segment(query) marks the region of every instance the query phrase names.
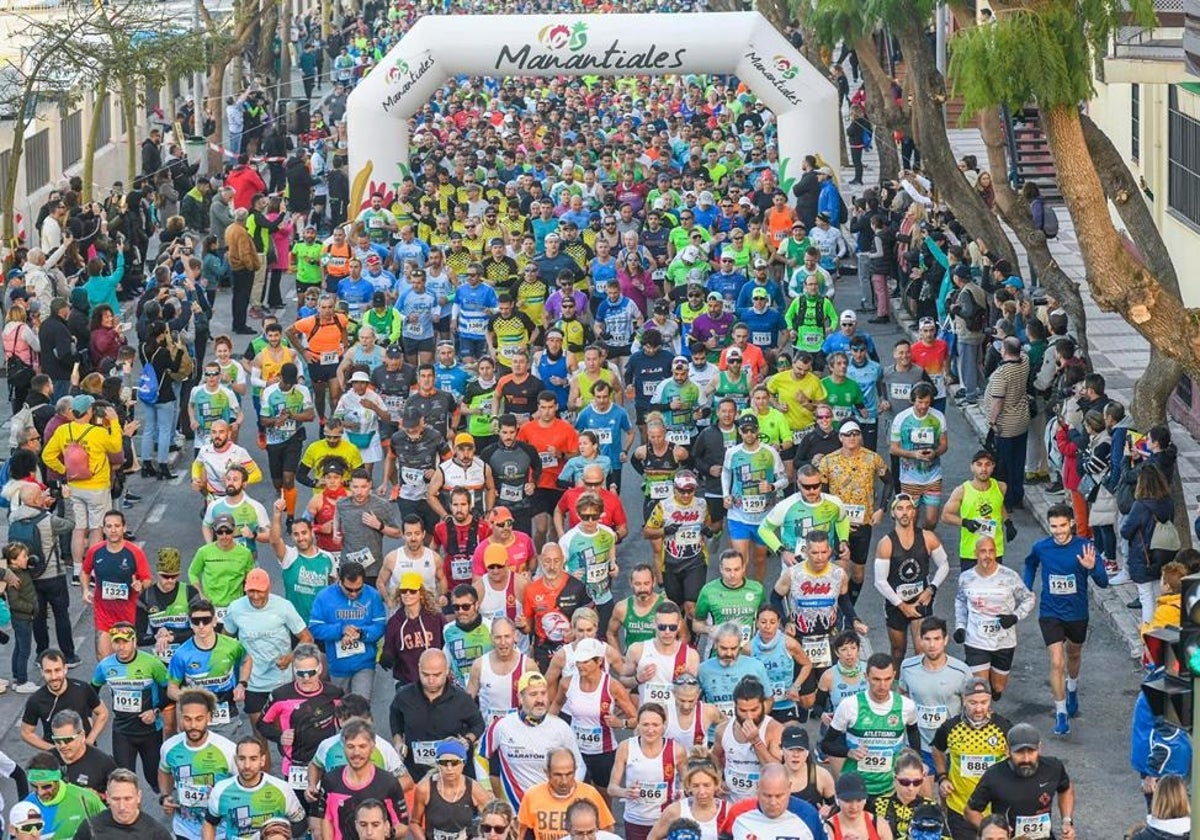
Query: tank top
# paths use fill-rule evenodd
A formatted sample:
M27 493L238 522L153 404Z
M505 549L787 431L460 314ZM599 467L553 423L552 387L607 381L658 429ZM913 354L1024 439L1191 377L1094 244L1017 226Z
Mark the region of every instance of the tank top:
M717 800L718 808L713 818L705 821L698 820L692 809L690 797L684 797L680 802L680 818L693 820L701 827L701 840L718 840L718 826L725 818L728 806L724 800Z
M515 574L510 571L507 584L503 588L498 590L493 588L489 578L485 575L482 579L483 596L480 603L480 612L485 624L490 626L491 622L498 618L505 617L515 621L517 613L515 591Z
M685 750L691 750L694 746L707 746L707 734L703 725L705 704L701 701L697 703L692 724L685 729L681 724L676 703L673 701L666 704L667 714L667 723L664 736L682 745Z
M598 382L603 381L611 386L616 387L611 372L605 369L601 369L599 375L594 378L589 375L585 368L578 371L579 394L581 407L586 407L592 402L593 396L592 392L594 387Z
M387 579L377 579L377 587L381 593L397 593L402 575L410 571L418 573L422 578L423 584L431 592L437 592L436 566L438 561L437 556L431 549L423 546L419 558L413 559L407 555L405 547L396 548L396 560L389 571Z
M858 679L854 683L848 680L846 674L841 667L840 663L835 662L833 668L833 675L829 692L830 704L830 710L835 710L845 697L855 696L864 692L867 687L866 681L863 677L861 664L857 673Z
M317 527L332 522L336 522L336 507L337 501L347 496L349 491L344 488L338 494L332 494L327 490L322 492L320 506L313 518L313 524L317 546L323 550L334 553L336 560L342 548L342 536L335 524L335 531L328 533L317 531Z
M777 250L790 234L793 222L793 216L788 207L779 210L769 209L766 215L767 227L773 246Z
M748 370L743 369L741 377L736 380L731 380L728 375L728 371L722 370L718 375L717 383L712 400L714 410L721 399L728 397L734 401L739 413L749 405L750 385L750 379Z
M751 639L751 655L766 667L769 682L766 687L773 702L773 710L786 710L794 708L794 701L786 697L786 693L795 681L795 663L786 646L786 634L779 630L771 645L765 645L757 632Z
M648 641L644 645L636 670L640 671L645 665L652 664L657 665L657 673L649 680L638 685L639 706L648 702L655 702L667 705L674 705L674 679L685 672L689 647L681 642L675 652L666 654L659 652L654 641Z
M798 798L810 804L819 809L824 802L824 798L819 791L817 787L817 778L816 765L810 760L807 769L807 784L802 790L791 790L790 795Z
M722 733L722 745L725 755L724 780L729 802L734 803L756 796L761 769L761 764L751 744L738 742L734 736L736 721L732 717ZM759 728L758 734L759 738L765 740L770 717L765 717Z
M625 617L622 623L624 630L624 644L626 648L639 642L647 643L655 637L657 620L656 609L666 598L661 592L645 616L638 616L635 612L635 601L633 596L629 596L626 600L626 608Z
M814 667L820 669L829 667L833 660L830 641L831 634L837 627L838 608L837 603L845 571L831 562L821 574L813 573L806 562L794 564L790 569L788 604L797 628L797 640L801 642Z
M679 776L674 757L674 742L668 739L664 741L658 756L649 756L642 750L639 737L633 737L628 742L629 746L625 771L625 788L638 788L638 799L625 802L624 818L627 823L648 827L654 825L664 810L677 796Z
M878 713L871 706L867 693L863 692L857 696L857 711L854 724L847 730L846 736L850 751L864 746L869 753L862 761L851 758L846 760L843 772L857 772L861 774L869 794L878 796L889 792L893 786L893 765L895 757L903 747L906 727L903 718L903 697L897 692L893 692L892 701L886 713Z
M654 452L653 446L647 445L645 457L643 461L644 495L648 498L654 500L660 500L668 498L673 492L673 477L680 465L676 461L674 455L674 446L668 444L665 452L661 455Z
M609 676L604 673L595 689L588 691L583 689L577 673L567 689L562 711L571 716L571 728L576 738L581 755L596 755L614 752L617 742L612 729L603 722L603 718L612 712L614 705L609 687Z
M488 726L519 707L518 681L527 670L534 670L534 664L523 654L519 654L517 662L509 674L498 674L492 664L492 657L490 653L481 658L481 662L478 704Z
M888 583L905 603L913 601L923 592L927 585L930 559L923 528L915 528L912 546L905 548L902 544L899 536L894 529L888 533L892 549L892 555L887 576Z
M998 557L1003 557L1005 545L1004 540L1004 530L1001 526L1001 519L1004 497L995 478L989 480L989 488L984 491L978 490L970 480L963 484L964 492L960 507L960 516L964 519L975 519L983 523L978 531L973 533L964 528L960 528L960 558L975 559L975 544L980 537L989 536L994 539Z
M554 393L558 399L560 410L565 409L569 392L569 384L555 385L551 383L550 378L555 377L561 378L565 382L569 376L566 354L561 354L557 360L551 359L547 353L543 352L539 356L535 374L541 381L546 389Z
M870 813L864 812L863 816L867 830L867 836L866 840L879 840L879 836L875 826L874 820ZM840 814L836 814L827 821L828 825L832 828L834 840L842 840L843 836L843 830L840 823Z
M443 476L442 490L439 495L443 506L449 510L451 493L454 489L465 489L471 493L471 511L478 516L483 516L485 477L485 464L480 458L473 458L469 466L464 466L457 459L453 458L438 464Z
M442 796L436 778L430 778L429 800L425 812L425 834L428 840L467 840L468 834L476 815L476 810L471 793L472 780L467 777L465 794L455 802L448 801Z
M479 542L479 519L473 517L466 529L466 539L460 541L460 527L452 520L446 521L446 551L444 561L444 572L448 581L448 589L452 590L457 584L472 584L473 578L472 563L475 550ZM508 618L516 617L513 612ZM490 619L485 617L485 621L490 623Z

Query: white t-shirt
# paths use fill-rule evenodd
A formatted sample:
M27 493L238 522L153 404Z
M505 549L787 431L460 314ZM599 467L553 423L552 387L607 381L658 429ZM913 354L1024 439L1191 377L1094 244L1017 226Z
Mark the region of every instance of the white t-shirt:
M754 809L737 817L733 825L733 840L797 840L816 840L811 831L799 817L787 811L775 819L767 817L760 809Z

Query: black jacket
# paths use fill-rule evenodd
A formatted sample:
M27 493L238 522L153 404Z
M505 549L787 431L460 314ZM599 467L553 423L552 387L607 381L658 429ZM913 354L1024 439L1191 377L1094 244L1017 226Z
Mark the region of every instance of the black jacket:
M42 371L53 380L66 380L70 378L73 366L76 360L76 343L66 319L51 314L39 327L40 359Z
M712 476L710 471L713 466L719 466L723 464L725 450L724 435L718 426L714 423L700 432L693 446L692 456L696 471L702 482L703 493L707 496L722 497L721 476Z
M389 709L389 716L392 732L404 738L409 745L418 740L439 740L470 735L476 744L484 731L484 722L477 702L462 689L448 682L442 694L431 704L419 683L407 685L397 691ZM405 763L415 780L419 780L429 768L415 764L411 749L404 756Z
M286 177L288 192L288 210L295 212L308 212L311 208L311 201L313 186L312 176L307 165L302 159L294 157L287 164Z
M804 173L793 188L793 193L796 199L796 212L800 219L804 223L806 230L815 224L815 219L821 186L815 169Z
M148 137L141 146L142 175L152 176L163 167L161 145L154 142Z

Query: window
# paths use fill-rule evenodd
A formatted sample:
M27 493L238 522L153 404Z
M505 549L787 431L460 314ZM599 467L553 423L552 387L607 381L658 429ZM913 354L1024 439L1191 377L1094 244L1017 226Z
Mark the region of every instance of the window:
M61 165L64 170L79 162L82 158L82 111L76 111L64 117L61 123L61 134L60 138L62 160Z
M1168 141L1169 154L1168 163L1168 205L1171 210L1193 225L1200 226L1200 121L1180 110L1179 96L1176 85L1170 85L1169 90Z
M94 110L94 118L98 119L100 123L97 133L96 144L98 148L110 143L112 139L112 125L110 101L106 100L99 108Z
M1141 108L1140 85L1136 84L1131 84L1131 159L1136 162L1140 160L1140 112Z
M30 137L25 140L24 157L26 172L26 192L30 194L38 191L49 183L51 172L49 129L45 129Z

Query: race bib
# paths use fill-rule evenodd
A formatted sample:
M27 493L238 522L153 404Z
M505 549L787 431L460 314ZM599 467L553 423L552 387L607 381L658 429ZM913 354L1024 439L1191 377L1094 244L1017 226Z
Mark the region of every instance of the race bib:
M130 588L129 584L106 581L101 583L101 599L115 601L128 600L129 596Z
M603 747L603 729L599 727L586 727L575 724L572 724L572 730L576 737L581 752L588 753L596 753L601 751Z
M733 770L727 773L727 782L732 792L739 794L744 794L749 795L756 791L760 774L757 772L746 772Z
M802 647L815 668L829 668L832 662L830 642L828 635L808 636L801 638Z
M473 578L472 567L472 560L469 556L452 558L450 566L451 570L451 576L456 580L469 580Z
M356 639L352 641L339 641L335 647L335 658L347 658L360 655L365 653L365 643L360 639Z
M520 502L523 498L523 487L517 485L501 484L499 495L501 501L510 502Z
M114 711L120 713L141 714L143 710L142 692L135 690L118 690L113 692L113 705Z
M866 518L866 509L865 505L858 505L844 504L843 507L846 513L849 522L853 525L861 525L865 524Z
M416 741L411 745L414 764L431 767L435 765L436 757L437 741Z
M669 482L662 481L649 484L649 494L651 499L659 500L669 498L671 491L671 486Z
M806 348L819 349L823 341L823 337L818 333L810 332L803 335L803 343Z
M666 782L650 783L643 782L638 784L638 798L640 802L650 805L660 805L665 804L668 786Z
M673 701L673 685L668 683L646 683L644 686L645 702L653 702L663 704L669 703Z
M930 729L937 729L949 716L949 710L947 706L943 705L932 706L918 705L917 710L918 725L923 728Z
M540 463L543 468L552 468L558 465L558 456L548 452L539 452Z
M417 486L425 484L424 471L416 468L401 467L401 479L403 484L410 486Z
M289 769L287 780L290 788L297 790L307 789L308 785L308 767L306 764L292 763Z
M652 397L657 389L657 383L653 382L642 382L642 393L644 397Z
M677 547L686 548L692 548L700 545L702 540L702 527L693 525L681 528L675 535L674 542Z
M363 548L356 551L346 552L344 559L347 562L359 562L365 569L371 566L376 562L373 554L369 548Z
M838 406L832 408L833 417L834 421L839 423L848 419L852 416L852 408Z
M230 706L228 701L217 702L212 718L212 724L217 725L230 723L232 718Z
M751 343L760 347L769 347L773 344L772 339L772 334L769 332L752 332L751 337Z
M401 395L393 395L383 394L381 398L383 405L388 412L390 416L395 417L401 413L404 403L404 397Z
M1048 590L1051 595L1069 596L1077 594L1077 578L1074 574L1062 575L1050 574L1048 577Z
M216 624L222 624L228 611L228 607L219 607L214 609L214 619Z
M857 762L858 771L872 773L885 773L891 770L894 755L891 751L881 748L870 748L866 756Z
M960 775L966 778L980 778L984 773L996 760L994 757L985 755L968 755L964 754L959 756L959 765Z
M335 365L339 363L341 359L341 355L340 351L328 351L320 353L319 363L322 365Z
M1029 816L1016 816L1014 837L1024 840L1040 840L1051 837L1051 814L1047 813Z
M198 808L207 806L209 788L205 786L199 786L181 783L176 787L176 797L179 804L183 807Z
M988 519L977 520L980 524L977 534L978 537L995 537L998 523L994 520Z
M911 402L912 383L889 383L889 399L893 401L902 401Z
M668 441L676 445L686 446L691 442L691 433L684 429L669 430L666 436Z
M803 440L806 437L811 433L811 428L792 432L792 441L794 445L799 445Z
M924 426L914 428L910 430L910 439L911 443L919 447L930 447L934 445L935 441L935 430L931 427Z
M903 583L895 587L895 591L902 601L908 602L913 600L921 594L925 587L924 582L919 582Z
M973 615L971 619L975 631L979 636L986 637L991 637L1001 634L1002 628L998 617L977 616Z
M612 443L612 430L609 428L602 428L593 430L596 434L599 445L604 446L608 445Z
M757 495L753 496L743 496L741 500L741 505L743 512L750 514L756 514L764 512L767 506L767 496Z
M592 563L587 566L586 575L586 583L591 584L599 584L609 580L609 567L607 563Z
M732 700L713 703L719 711L726 719L733 719L735 711L734 702Z

